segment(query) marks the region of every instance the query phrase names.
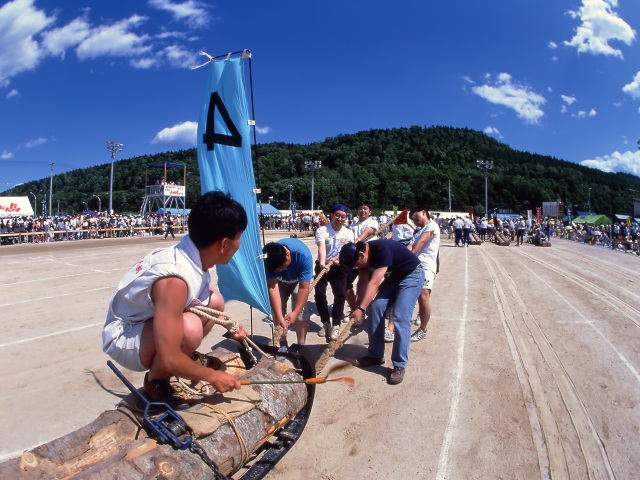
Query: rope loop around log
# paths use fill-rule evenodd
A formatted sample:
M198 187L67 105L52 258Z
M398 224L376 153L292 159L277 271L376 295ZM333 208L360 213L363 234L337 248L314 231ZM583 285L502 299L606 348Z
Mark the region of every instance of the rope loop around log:
M226 412L217 406L206 402L202 402L202 406L203 405L224 416L233 430L238 440L241 450L241 460L240 465L245 465L248 461L250 457L250 453L245 441L237 427L232 417Z

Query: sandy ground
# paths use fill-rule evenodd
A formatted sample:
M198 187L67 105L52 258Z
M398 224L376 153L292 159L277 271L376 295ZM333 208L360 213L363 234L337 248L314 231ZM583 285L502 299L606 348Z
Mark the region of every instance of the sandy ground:
M433 311L428 339L411 345L410 361L404 382L396 387L386 384L387 366L363 370L350 367L340 374L356 378L355 387L333 382L318 387L311 420L299 441L268 477L272 479L309 478L335 479L398 478L470 479L475 478L640 478L640 328L640 258L556 239L551 248L484 245L458 249L443 237L441 267L432 296ZM0 461L17 456L23 451L72 431L94 420L103 410L113 408L126 389L108 368L100 346L100 332L110 294L125 270L151 249L168 244L159 239L143 238L0 247L2 271L0 287L0 420L4 434L0 439ZM260 336L269 334L260 314L237 302L229 302L226 311ZM366 353L367 333L356 331L326 368ZM310 332L308 343L316 358L320 356L325 340ZM214 331L204 345L216 344L221 331ZM134 384L142 383L142 374L126 373Z

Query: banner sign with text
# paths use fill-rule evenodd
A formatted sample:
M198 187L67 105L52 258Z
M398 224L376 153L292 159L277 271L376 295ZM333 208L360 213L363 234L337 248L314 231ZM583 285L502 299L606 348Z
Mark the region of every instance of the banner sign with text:
M226 301L234 299L244 302L266 313L271 312L266 283L265 269L263 264L256 207L255 182L251 154L249 115L246 91L243 58L213 60L211 73L201 108L197 133L197 147L202 193L218 190L229 194L244 207L248 218L248 226L242 235L240 248L227 265L217 265L218 287Z

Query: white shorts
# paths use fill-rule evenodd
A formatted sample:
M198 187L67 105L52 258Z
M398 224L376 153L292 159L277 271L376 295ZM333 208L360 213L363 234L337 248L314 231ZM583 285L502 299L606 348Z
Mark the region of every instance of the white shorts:
M140 341L145 322L141 322L132 324L119 321L113 321L104 327L102 334L103 340L103 351L121 366L133 371L145 371L149 369L141 365L140 356Z
M427 269L423 269L424 275L424 282L422 287L423 291L425 289L432 290L435 280L436 274L432 271Z

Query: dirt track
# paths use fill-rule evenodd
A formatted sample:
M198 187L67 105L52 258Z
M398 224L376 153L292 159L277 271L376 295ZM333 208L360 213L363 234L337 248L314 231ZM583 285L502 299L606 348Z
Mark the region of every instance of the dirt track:
M428 340L412 344L407 374L401 386L386 385L387 367L359 370L351 367L342 373L356 378L355 388L336 383L319 386L310 422L300 440L278 465L269 478L439 478L636 478L640 469L640 372L640 258L559 240L550 248L484 245L457 249L445 238L441 250L441 268L433 293L433 312ZM0 248L4 273L1 281L0 398L0 419L5 433L0 441L0 459L12 458L26 449L75 430L115 404L126 390L108 368L100 347L100 331L111 290L126 269L148 251L166 242L148 238L77 242ZM328 367L343 359L364 355L368 337L360 331L351 336ZM226 311L249 326L248 307L230 301ZM319 358L325 341L312 332L309 336L310 350ZM257 311L252 322L256 335L269 334ZM136 385L143 376L126 373ZM217 343L216 331L207 341Z

